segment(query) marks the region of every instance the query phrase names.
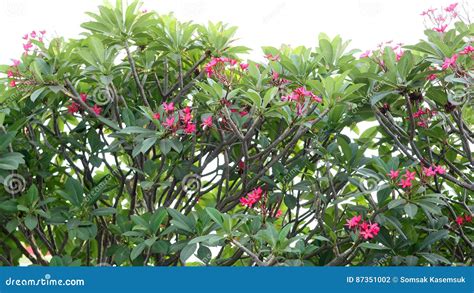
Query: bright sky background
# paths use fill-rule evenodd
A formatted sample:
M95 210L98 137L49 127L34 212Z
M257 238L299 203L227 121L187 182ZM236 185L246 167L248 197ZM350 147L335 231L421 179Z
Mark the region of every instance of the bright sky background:
M241 43L256 50L254 54L261 55L260 47L264 45L278 46L283 43L293 45L315 46L318 34L323 31L330 36L341 35L343 39L352 39L352 48L359 48L363 50L374 48L379 42L391 40L404 43L413 43L423 37L424 26L420 12L428 8L445 6L456 0L399 0L395 1L369 0L333 0L329 1L277 0L206 0L144 0L143 8L161 13L174 12L181 21L192 20L197 23L207 23L207 21L222 21L239 27L237 34ZM50 37L56 36L76 37L81 31L80 24L90 18L83 12L96 10L97 6L104 2L100 0L74 1L64 0L0 0L0 30L1 34L0 63L10 63L10 58L16 58L22 51L22 36L29 31L46 29Z

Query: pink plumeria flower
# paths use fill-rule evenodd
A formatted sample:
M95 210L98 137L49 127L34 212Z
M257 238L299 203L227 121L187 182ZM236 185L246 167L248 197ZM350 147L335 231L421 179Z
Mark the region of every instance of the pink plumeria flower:
M245 197L241 197L243 198L240 198L240 202L242 206L245 206L251 208L255 202Z
M210 116L204 119L202 124L200 125L204 128L211 128L213 125L212 116Z
M45 35L46 34L46 30L42 30L41 29L40 34Z
M412 186L411 180L407 179L402 179L400 183L400 186L403 188L407 188Z
M271 54L266 54L264 57L269 60L272 61L278 61L280 57L279 55L274 56Z
M192 110L189 106L187 106L183 109L183 113L187 114L191 114Z
M455 220L458 225L462 225L464 221L464 218L461 216L457 216L456 220Z
M37 34L36 35L36 31L32 31L30 34L31 38L36 38Z
M93 110L95 114L100 115L102 112L102 108L96 104L95 104L92 109Z
M448 26L449 25L446 24L442 25L438 27L433 28L433 30L440 33L444 33L446 30Z
M458 4L459 3L455 3L451 4L447 7L445 9L446 12L454 12L454 11L456 8Z
M164 102L163 105L164 112L165 111L170 113L174 111L174 103L172 102L168 103Z
M441 166L439 165L435 167L434 170L436 173L441 175L446 173L446 170Z
M9 82L9 86L13 88L16 87L16 81L14 80L12 80Z
M406 170L405 177L406 179L412 181L410 180L415 180L415 178L416 172L411 172L408 170Z
M365 222L361 225L360 229L361 228L360 234L365 240L374 238L379 232L380 230L380 228L377 223L371 224Z
M432 81L436 79L437 77L437 75L435 74L431 74L426 77L427 80Z
M172 128L173 128L174 122L175 122L175 118L173 116L171 117L166 118L166 121L163 123L165 127Z
M466 55L471 53L474 52L474 47L470 45L466 46L460 53L462 55Z
M445 70L451 67L455 67L458 56L458 54L454 54L453 56L449 58L445 58L444 62L442 66L442 69Z
M191 134L195 132L196 130L196 125L193 123L187 123L185 128L184 130L186 134Z
M366 50L366 51L362 53L359 57L360 58L365 58L370 57L371 53L372 55L372 50Z
M19 60L15 59L11 59L13 63L12 67L13 66L14 67L18 67L21 63Z
M14 77L14 75L12 71L10 70L8 70L7 74L8 78L10 78Z
M350 229L356 228L359 224L360 220L361 222L362 216L360 215L356 216L355 216L350 219L346 220L347 223L345 225Z
M239 65L242 70L247 70L249 66L249 64L245 63L240 63Z
M81 99L84 103L87 102L87 94L83 93L81 93L80 96Z
M152 119L159 120L160 118L161 117L159 113L154 113L152 117L154 118Z
M278 210L276 214L275 215L276 218L280 218L282 214L282 210Z
M400 60L404 54L404 51L402 50L398 50L400 51L396 52L396 56L394 57L396 57L396 61L400 61Z
M432 14L438 9L434 8L431 8L427 10L422 12L421 15L424 16L431 14Z
M79 111L80 105L74 102L66 108L68 108L68 113L73 114Z
M429 166L431 167L425 168L427 167L423 167L423 173L426 175L424 176L431 177L432 177L436 175L436 173L433 169L433 167Z
M34 46L29 42L25 44L23 44L23 48L25 52L27 52Z
M392 170L394 169L390 170L390 173L388 174L387 175L393 180L397 179L399 175L399 170Z
M29 36L30 35L26 34L22 37L22 39L27 40L28 40Z

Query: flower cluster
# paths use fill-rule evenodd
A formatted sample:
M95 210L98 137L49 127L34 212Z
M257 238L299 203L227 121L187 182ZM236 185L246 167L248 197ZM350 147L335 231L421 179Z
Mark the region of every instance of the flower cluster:
M408 170L407 169L405 174L401 176L399 184L403 188L407 188L412 186L412 182L413 180L414 182L416 173L415 172L411 172ZM391 179L391 180L395 181L399 178L400 174L399 170L395 170L391 169L389 174L387 174Z
M408 188L412 186L415 179L416 172L411 172L407 169L405 174L401 176L399 184L402 188ZM441 175L446 173L446 171L442 166L438 165L437 166L433 165L434 166L427 167L423 167L423 175L427 177L433 177L437 175ZM387 175L394 182L399 179L400 175L400 171L398 170L394 170L392 169Z
M204 67L207 77L215 77L222 83L226 85L230 85L232 78L228 78L225 73L225 69L228 68L233 69L237 68L238 61L234 59L225 57L213 57L210 62L207 63ZM243 71L247 70L249 65L246 63L239 63L239 68Z
M425 17L425 21L430 23L426 26L431 26L433 30L439 33L444 33L452 21L456 19L459 15L457 9L458 3L453 3L446 7L440 9L432 8L426 10L421 13L421 16Z
M81 106L80 104L73 101L67 108L68 108L68 113L73 114L78 112L81 110ZM91 109L93 110L95 114L99 115L101 114L103 109L99 106L96 104L94 104ZM88 98L87 94L83 93L81 93L80 96L81 100L85 103L87 104Z
M40 42L43 42L44 34L45 36L46 32L47 31L43 30L38 33L36 31L32 31L32 32L23 36L23 40L24 40L27 42L23 44L24 54L27 55L28 55L31 50L34 50L34 46L32 42L34 40L36 40Z
M281 78L279 73L276 71L272 71L271 76L271 83L272 85L280 88L284 88L289 82L287 79L283 78Z
M427 108L420 108L417 112L413 113L413 117L416 121L416 124L420 127L427 128L429 124L431 118L435 115L436 115L436 111L433 111Z
M186 134L192 134L196 132L197 128L196 124L193 121L192 109L188 106L181 110L176 111L175 106L173 102L168 103L164 102L162 105L163 113L164 120L162 121L162 125L169 130L174 133L178 130L182 130ZM201 125L203 129L211 128L213 125L213 117L208 115L203 121ZM156 120L160 121L163 116L158 113L154 113L152 117ZM178 118L176 120L176 113Z
M308 90L304 87L299 87L292 92L288 95L282 96L281 99L283 101L296 102L296 112L298 116L301 116L307 109L307 102L306 98L310 98L311 101L321 103L322 101L321 97L320 97L316 95L312 92Z
M456 68L456 63L460 55L472 55L470 54L474 52L474 47L470 45L467 45L458 53L453 54L451 57L447 57L445 58L441 67L442 70L446 70L452 68L452 69Z
M469 55L474 52L474 47L470 45L467 45L464 49L460 51L460 55Z
M178 118L176 121L175 107L173 102L167 103L165 101L162 105L163 111L165 114L163 126L169 130L173 133L180 129L182 130L187 134L191 134L195 133L196 129L196 125L193 121L192 110L188 105L182 110L177 111ZM159 113L156 113L154 118L159 120L160 118Z
M270 216L274 215L274 218L279 218L282 214L282 210L278 209L278 210L271 208L267 208L268 193L267 195L267 193L263 191L261 187L257 187L249 193L244 197L240 198L240 202L242 206L251 208L255 208L256 204L260 201L261 201L260 207L263 217ZM240 168L240 164L239 162L239 166Z
M473 222L472 221L472 216L470 214L466 214L463 216L457 216L455 220L456 223L461 226L461 225L469 223Z
M442 65L442 69L445 70L449 69L450 68L454 68L456 66L456 62L458 58L458 54L454 54L450 57L446 57Z
M423 167L423 174L427 177L433 177L437 175L441 175L446 173L446 171L442 166L438 165L439 166L435 166Z
M261 199L263 194L263 190L259 187L247 194L247 196L240 199L240 203L244 206L251 208Z
M379 223L372 223L364 221L361 224L362 218L361 214L357 216L355 216L350 219L346 220L347 223L344 225L346 226L350 229L356 231L354 232L359 232L359 235L366 240L371 239L378 235L380 228L378 224Z
M389 48L394 52L396 61L400 60L404 54L404 50L402 48L403 44L399 43L392 45L393 41L391 39L390 41L382 42L377 45L377 49L375 50L367 50L360 55L359 58L367 58L372 57L373 60L383 69L385 68L385 64L383 58L385 48Z

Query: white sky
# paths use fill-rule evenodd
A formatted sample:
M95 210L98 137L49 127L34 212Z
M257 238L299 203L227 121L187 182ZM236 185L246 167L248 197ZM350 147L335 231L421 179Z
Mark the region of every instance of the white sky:
M352 39L352 48L369 49L373 48L381 41L394 40L395 42L412 43L423 37L424 26L420 12L430 7L445 6L456 0L399 0L395 1L359 0L308 1L298 0L289 1L277 0L206 0L143 0L144 8L164 13L173 11L180 20L185 21L192 20L197 23L207 23L208 20L225 22L239 27L237 34L240 43L257 50L253 53L260 57L260 47L264 45L278 46L283 43L295 46L300 45L315 46L318 34L323 31L332 37L339 33L343 39ZM75 38L81 31L80 24L89 19L83 12L96 10L97 5L103 4L102 0L73 1L65 0L0 0L0 30L1 34L0 63L10 63L10 58L18 57L22 50L22 37L25 33L35 30L47 29L49 35L57 35Z

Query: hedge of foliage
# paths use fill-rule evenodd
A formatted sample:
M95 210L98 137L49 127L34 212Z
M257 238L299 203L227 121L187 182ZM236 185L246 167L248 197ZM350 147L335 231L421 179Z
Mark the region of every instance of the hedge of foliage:
M4 265L34 264L56 266L93 265L142 266L211 265L219 266L384 265L473 265L474 228L472 224L474 184L473 130L474 28L456 4L422 13L427 21L426 38L413 45L386 43L371 51L348 50L349 42L321 34L316 48L263 47L264 63L240 59L250 49L234 45L236 28L218 22L204 25L178 21L174 16L143 11L137 1L125 6L120 0L115 6L100 6L97 13L87 13L91 20L81 25L86 30L79 39L48 38L46 31L34 31L24 36L24 54L10 65L1 65L0 104L0 181L5 185L0 190L0 262Z

